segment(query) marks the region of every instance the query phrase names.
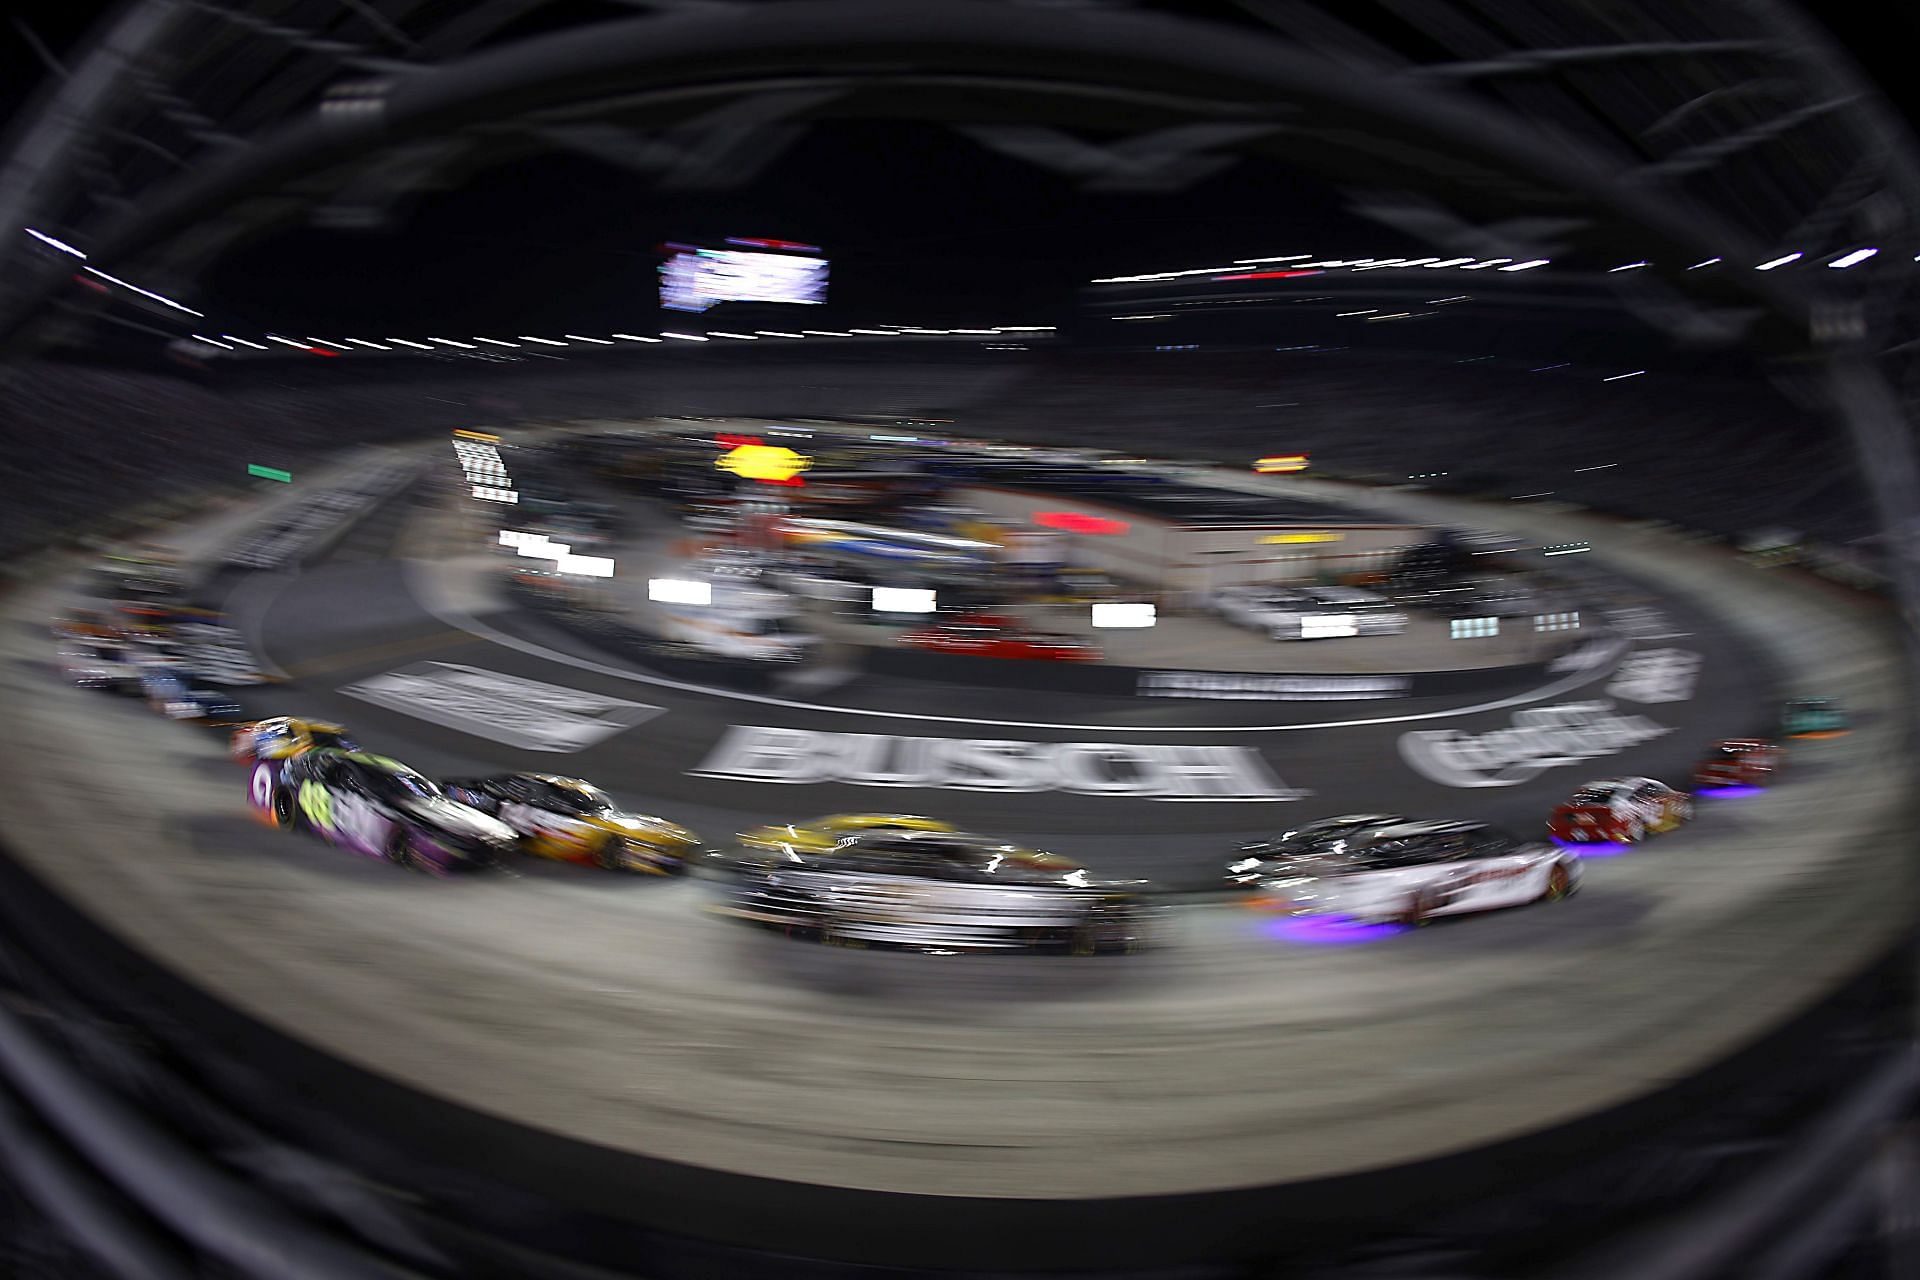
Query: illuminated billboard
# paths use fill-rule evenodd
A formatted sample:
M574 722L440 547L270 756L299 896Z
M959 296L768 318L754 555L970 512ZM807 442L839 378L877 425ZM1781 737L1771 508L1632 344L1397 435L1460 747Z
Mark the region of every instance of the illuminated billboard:
M662 306L677 311L702 312L721 302L736 301L816 305L826 303L828 260L796 253L734 248L710 249L671 244L670 255L660 268Z

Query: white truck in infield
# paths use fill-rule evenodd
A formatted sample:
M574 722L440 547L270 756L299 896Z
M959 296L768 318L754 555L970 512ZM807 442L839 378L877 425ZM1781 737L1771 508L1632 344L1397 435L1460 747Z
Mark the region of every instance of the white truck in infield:
M798 611L787 595L755 587L714 582L708 604L653 602L652 613L659 636L665 640L690 645L712 656L756 662L788 662L803 659L818 639L800 626Z

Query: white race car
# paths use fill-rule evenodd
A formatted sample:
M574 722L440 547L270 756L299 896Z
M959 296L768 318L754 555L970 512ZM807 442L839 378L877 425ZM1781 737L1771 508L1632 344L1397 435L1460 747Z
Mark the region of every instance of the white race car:
M1433 918L1563 898L1578 889L1583 871L1577 855L1545 842L1522 841L1484 823L1468 821L1421 821L1369 828L1337 850L1269 864L1256 887L1266 904L1292 915L1334 917L1369 923L1423 924Z
M1374 635L1397 634L1406 630L1407 617L1382 596L1358 589L1335 587L1308 587L1293 589L1266 587L1237 587L1221 590L1212 597L1212 607L1226 620L1265 631L1275 640L1305 640Z

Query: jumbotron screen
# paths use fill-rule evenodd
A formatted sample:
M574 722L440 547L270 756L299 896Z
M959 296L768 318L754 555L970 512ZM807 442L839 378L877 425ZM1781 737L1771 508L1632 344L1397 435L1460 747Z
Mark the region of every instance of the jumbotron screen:
M673 310L702 312L719 303L730 301L769 302L817 305L826 302L828 260L791 251L774 251L763 248L703 248L676 245L660 269L662 306ZM812 248L779 242L729 241L728 244L773 244L784 250Z

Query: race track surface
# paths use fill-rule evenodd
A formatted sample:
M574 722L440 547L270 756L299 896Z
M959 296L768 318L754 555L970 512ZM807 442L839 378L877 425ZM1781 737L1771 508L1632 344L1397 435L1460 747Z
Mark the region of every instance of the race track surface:
M1163 946L1142 956L1093 960L925 957L816 948L740 929L710 912L712 883L629 879L531 861L499 876L436 882L259 825L222 742L57 681L43 624L66 587L55 580L6 602L0 681L15 717L0 816L30 867L129 940L240 1009L344 1058L425 1090L558 1135L704 1167L837 1186L990 1197L1083 1198L1267 1185L1407 1162L1541 1129L1638 1096L1719 1058L1812 1001L1880 949L1909 913L1907 762L1901 753L1897 643L1874 602L1748 569L1721 552L1580 515L1514 511L1502 523L1558 541L1592 540L1594 568L1656 595L1668 635L1635 646L1699 654L1697 679L1621 685L1617 667L1577 673L1532 700L1477 711L1392 704L1062 703L992 692L880 717L692 693L629 673L498 605L455 566L345 556L288 581L243 584L249 624L291 680L259 699L263 708L341 717L370 746L438 774L530 767L580 774L714 838L762 821L873 807L935 813L1179 888L1208 887L1237 841L1291 820L1356 809L1493 818L1525 831L1587 777L1646 772L1677 781L1706 740L1765 728L1779 692L1839 695L1861 712L1854 734L1797 748L1783 785L1764 795L1704 801L1693 827L1587 866L1587 888L1571 900L1414 930L1318 935L1225 903L1192 901L1172 912ZM1079 774L1081 788L1021 793L702 777L738 727L892 736L1247 749L1265 797L1174 800L1127 795L1122 765ZM500 741L527 726L470 731L342 692L430 662L465 667L658 710L569 752ZM1524 713L1582 703L1639 725L1636 743L1585 760L1495 759L1409 733L1481 735L1527 723ZM1380 497L1467 524L1488 518L1433 499Z

